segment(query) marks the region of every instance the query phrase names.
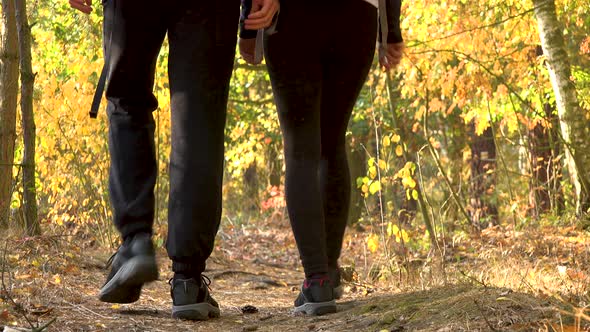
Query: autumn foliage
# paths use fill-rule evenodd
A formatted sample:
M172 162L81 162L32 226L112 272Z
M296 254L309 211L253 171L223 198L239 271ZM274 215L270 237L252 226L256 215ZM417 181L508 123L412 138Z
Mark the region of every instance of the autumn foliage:
M561 143L555 116L555 100L545 57L542 53L532 2L480 0L475 2L404 2L402 28L406 42L405 59L395 73L386 76L375 64L355 109L348 136L349 152L353 185L351 224L371 225L374 232L364 239L370 252L390 251L392 255L414 250L437 249L444 239L458 232L470 232L497 225L519 229L531 224L553 222L560 225L584 219L568 219L575 211L575 194L565 175L564 154L568 147ZM102 64L100 7L88 17L70 11L66 1L29 2L33 39L34 103L37 128L37 188L40 221L44 230L88 232L103 244L115 244L118 240L112 229L107 184L108 166L106 113L102 110L96 121L87 116ZM224 220L239 224L262 219L285 220L286 216L284 202L282 144L267 74L263 66L249 67L237 58L231 87L226 134L226 159L224 190ZM590 111L590 66L589 7L587 0L558 0L557 13L565 28L564 35L581 107ZM154 90L160 105L154 116L157 124L156 143L160 177L156 189L156 236L161 246L165 237L168 183L168 156L170 148L170 108L167 75L167 47L161 51ZM22 143L17 142L13 168L14 190L11 201L12 223L19 224L19 212L23 205L19 162L22 158ZM539 179L537 175L547 170L552 170L547 178ZM489 145L483 150L475 146L482 141ZM539 202L547 196L552 204Z

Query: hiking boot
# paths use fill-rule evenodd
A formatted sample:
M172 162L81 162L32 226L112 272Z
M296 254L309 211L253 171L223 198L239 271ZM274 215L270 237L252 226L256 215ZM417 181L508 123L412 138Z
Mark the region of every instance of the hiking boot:
M169 281L171 288L171 295L173 300L172 317L175 318L189 320L205 320L220 316L220 311L218 303L212 298L209 292L210 279L203 275L198 278L182 279L173 278Z
M336 312L337 308L333 292L333 286L328 275L320 278L309 278L305 279L298 297L295 301L295 307L294 312L297 313L301 312L310 315L322 315Z
M341 282L341 278L339 266L335 268L329 268L329 272L328 273L333 289L333 293L334 299L338 299L342 298L343 294L343 288Z
M145 233L141 233L136 235L129 241L123 244L109 260L106 267L111 266L111 270L105 283L99 293L99 300L103 302L114 303L131 303L137 301L139 298L143 284L156 280L158 277L158 270L153 245L149 234Z

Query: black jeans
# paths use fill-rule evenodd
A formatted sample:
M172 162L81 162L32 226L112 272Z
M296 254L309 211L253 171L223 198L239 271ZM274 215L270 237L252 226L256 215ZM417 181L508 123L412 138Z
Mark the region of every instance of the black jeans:
M108 101L110 168L109 188L114 214L115 225L125 239L139 232L152 232L154 213L154 188L157 176L157 169L154 145L154 121L152 113L158 106L153 91L155 66L164 38L168 33L169 49L168 72L170 81L172 137L170 163L170 187L167 249L175 271L201 273L205 268L205 262L212 251L220 220L224 145L224 131L229 84L234 60L240 0L194 1L170 0L106 0L104 4L105 20L105 49L110 55L109 78L106 95Z
M326 273L329 267L336 267L340 254L348 216L351 185L345 146L345 136L350 116L374 58L377 28L377 9L363 0L342 0L337 5L306 0L282 2L278 32L266 38L266 57L283 135L286 166L286 194L289 216L306 275Z

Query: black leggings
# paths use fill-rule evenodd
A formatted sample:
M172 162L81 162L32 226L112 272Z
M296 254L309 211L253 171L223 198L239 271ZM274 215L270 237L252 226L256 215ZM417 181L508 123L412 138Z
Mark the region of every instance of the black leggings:
M266 57L283 135L286 166L286 194L289 216L306 276L328 272L328 268L335 268L340 254L349 211L351 186L345 146L345 136L350 116L374 58L377 28L377 9L363 0L342 0L337 5L305 0L281 1L278 32L266 38Z

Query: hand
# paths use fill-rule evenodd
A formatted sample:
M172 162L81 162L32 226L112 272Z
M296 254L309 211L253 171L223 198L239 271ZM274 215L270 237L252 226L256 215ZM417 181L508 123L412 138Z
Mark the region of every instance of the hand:
M256 65L260 63L260 62L255 61L255 57L256 39L254 38L250 39L246 39L240 38L238 43L239 47L240 54L244 60L248 63L252 65Z
M92 0L69 0L69 3L71 7L76 9L86 14L88 14L92 12Z
M386 70L390 70L398 66L403 56L404 45L403 41L399 43L389 44L380 47L379 61L382 67Z
M269 27L272 23L273 18L280 8L279 0L252 0L252 9L246 20L244 21L245 25L245 29L250 30L257 30ZM84 0L77 0L82 1Z

